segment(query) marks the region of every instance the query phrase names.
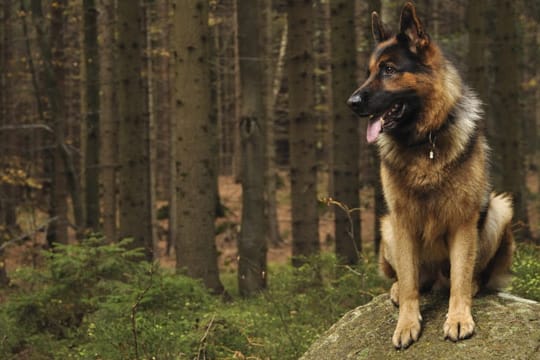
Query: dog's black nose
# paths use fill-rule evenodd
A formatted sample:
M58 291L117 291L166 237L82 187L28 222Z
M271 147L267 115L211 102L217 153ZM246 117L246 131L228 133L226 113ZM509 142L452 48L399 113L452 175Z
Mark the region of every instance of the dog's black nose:
M366 104L367 100L367 94L364 92L361 93L357 92L353 93L347 101L347 105L353 109L354 110L360 110Z

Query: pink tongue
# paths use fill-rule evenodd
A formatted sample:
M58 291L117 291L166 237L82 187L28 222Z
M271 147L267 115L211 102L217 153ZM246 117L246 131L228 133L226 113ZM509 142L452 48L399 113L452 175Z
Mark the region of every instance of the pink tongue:
M377 138L382 129L382 117L378 118L373 122L369 122L368 125L366 136L368 143L373 143Z

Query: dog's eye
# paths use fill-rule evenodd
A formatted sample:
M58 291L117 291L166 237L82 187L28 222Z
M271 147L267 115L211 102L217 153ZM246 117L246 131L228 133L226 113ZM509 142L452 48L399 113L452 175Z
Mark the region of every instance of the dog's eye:
M385 63L382 67L382 73L387 76L389 76L394 74L397 72L396 68L390 65L386 64Z

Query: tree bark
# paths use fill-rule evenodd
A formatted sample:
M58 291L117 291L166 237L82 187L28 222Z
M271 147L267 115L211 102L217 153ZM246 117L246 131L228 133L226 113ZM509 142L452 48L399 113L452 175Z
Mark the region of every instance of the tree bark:
M334 190L333 175L333 131L332 90L331 79L332 75L331 62L331 36L330 13L330 5L328 1L324 0L317 0L316 33L319 33L315 58L318 75L316 81L316 107L319 108L317 116L319 117L318 124L323 130L323 136L319 135L322 142L323 159L324 167L318 171L327 177L326 194L333 194Z
M109 243L117 240L117 195L116 177L118 157L118 144L117 140L118 132L117 116L118 114L116 104L117 97L115 89L118 85L115 76L115 63L113 50L116 46L114 34L115 30L113 25L115 21L115 0L103 0L100 4L100 28L101 39L100 64L100 134L100 174L101 194L103 210L103 233Z
M266 125L264 115L264 104L262 95L263 85L263 77L260 42L261 16L260 12L253 13L253 9L260 9L260 0L238 0L237 6L241 97L240 127L242 151L242 225L239 240L239 269L238 273L239 289L242 296L252 295L266 287L267 266L266 261L267 248L265 234L264 192L265 160L265 134Z
M64 12L67 4L67 0L59 0L51 10L50 27L50 57L48 62L46 57L46 70L50 75L46 77L48 96L51 115L52 126L54 130L55 146L52 156L51 213L51 217L57 217L57 221L52 223L47 234L48 243L52 245L55 242L66 244L68 240L67 228L69 223L68 218L67 191L67 170L64 162L65 130L66 123L65 114L65 99L61 90L65 86L64 35L64 27L65 23Z
M288 3L288 26L289 30L288 49L288 83L289 91L290 155L292 222L292 232L293 244L292 249L293 265L299 266L305 262L305 257L319 253L317 183L316 145L317 141L316 124L314 113L314 96L315 92L314 75L313 26L313 9L311 1L290 1Z
M97 23L97 18L98 12L96 6L95 0L83 0L83 6L84 52L83 71L85 82L84 100L86 113L82 113L85 118L85 132L86 137L84 153L85 188L85 227L93 231L97 231L100 227L99 184L99 149L100 145L99 132L100 125L99 112L99 61Z
M518 239L530 238L530 231L527 212L525 180L525 166L522 142L522 127L518 124L522 119L522 110L519 103L519 97L515 96L520 92L520 61L516 61L520 56L520 39L517 26L518 18L515 9L515 3L510 0L495 0L495 27L492 33L494 37L492 47L494 66L494 83L498 84L492 89L490 101L497 130L497 135L494 140L494 148L501 165L501 189L512 192L514 204L514 219L519 225L519 231L515 234Z
M233 176L236 182L240 183L242 178L243 158L240 124L241 120L241 88L242 88L240 76L239 43L241 35L239 33L239 11L238 9L240 0L232 0L234 9L233 18L233 30L234 34L233 41L234 54L233 58L234 64L233 68L234 80L234 117L235 123L234 130L234 147L232 165Z
M536 66L536 74L537 85L535 91L535 125L537 129L536 136L536 146L533 155L536 160L537 174L537 182L538 186L536 190L540 192L540 142L539 140L540 130L540 70ZM538 9L536 29L536 40L537 42L536 51L539 57L540 55L540 5ZM536 244L540 246L540 235L537 230L536 237ZM537 196L536 205L540 209L540 196ZM536 214L536 225L540 220L538 218L540 215ZM535 223L534 218L531 224ZM538 230L538 224L537 227Z
M272 0L263 0L262 6L262 10L264 18L264 29L262 41L264 45L264 61L265 82L264 91L266 126L266 172L265 185L266 199L267 221L267 235L269 243L275 246L281 244L282 240L279 229L279 225L277 212L276 187L277 174L275 161L274 116L276 92L273 90L281 84L283 55L280 46L280 51L274 65L273 56L273 44L272 37L273 33L272 10ZM283 30L284 34L288 33L286 25Z
M356 209L348 213L340 207L335 207L335 228L336 254L339 260L347 264L357 264L361 249L360 236L361 231L359 217L359 147L358 124L356 118L346 104L346 100L356 87L355 79L356 63L356 48L350 44L355 44L354 9L354 1L332 0L331 3L332 84L334 120L333 132L334 158L333 170L334 186L334 199L343 204L350 210Z
M185 269L188 275L202 280L212 292L222 294L224 290L219 278L214 224L215 212L217 165L216 119L211 109L210 68L209 50L210 36L208 25L208 2L203 0L179 1L172 1L174 12L174 27L172 40L174 51L174 63L173 67L175 75L174 100L174 114L176 122L176 155L174 160L176 165L176 188L178 219L177 238L175 242L176 252L176 265L178 270Z
M155 47L152 53L154 58L153 63L154 79L152 87L154 88L154 110L156 122L157 140L155 147L157 156L156 166L157 170L156 177L156 198L160 200L168 199L170 191L170 174L168 168L172 158L172 153L170 149L170 139L161 135L170 134L171 114L171 98L170 61L170 38L171 24L169 11L170 7L169 0L161 0L154 5L148 4L149 7L156 6L156 14L152 19L152 27L156 27L158 31L154 38Z
M132 246L143 248L146 259L152 260L154 248L152 233L152 219L150 187L149 130L149 120L146 106L145 85L142 73L144 69L143 52L146 47L146 37L144 31L144 9L140 3L127 0L119 0L117 17L118 55L118 101L120 122L118 131L119 139L119 238L133 238Z
M9 81L8 70L10 54L9 53L10 45L9 47L10 35L11 1L7 0L0 7L0 97L0 126L7 125L9 112L9 100L8 95L5 89L9 89ZM16 209L12 201L9 190L11 187L0 184L0 228L3 228L0 232L0 245L6 241L5 235L9 233L9 227L12 225L10 220L16 220L9 214L14 215ZM9 284L9 279L6 271L5 262L5 252L0 249L0 288ZM4 134L0 133L0 142L3 144L10 144L9 138ZM10 155L9 145L0 149L2 154Z
M487 101L489 90L489 83L488 70L486 66L487 62L487 42L488 38L487 27L487 10L486 2L482 1L469 0L466 13L466 23L469 37L468 46L468 52L467 61L468 59L467 77L470 84L477 93L481 100Z

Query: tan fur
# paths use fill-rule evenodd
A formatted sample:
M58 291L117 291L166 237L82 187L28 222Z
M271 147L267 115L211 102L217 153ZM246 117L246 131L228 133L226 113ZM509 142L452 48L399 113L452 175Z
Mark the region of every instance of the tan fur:
M450 290L448 317L443 329L445 337L455 341L469 337L473 334L475 325L471 312L472 298L482 286L495 287L503 283L509 271L514 246L510 225L512 214L511 199L506 195L489 194L490 185L487 167L489 148L479 122L482 115L480 101L464 84L456 70L443 56L439 48L422 36L422 55L432 71L426 74L406 73L378 85L387 90L402 88L414 88L423 98L423 109L416 124L416 140L424 139L434 133L438 136L415 147L396 141L384 132L377 139L381 158L381 177L389 214L381 220L382 241L380 252L380 269L386 275L397 279L391 290L391 300L400 306L398 322L393 338L394 345L399 348L405 348L418 339L421 329L419 303L419 290L434 284L449 284ZM478 229L480 213L487 206L487 216ZM415 23L419 23L411 3L403 9L414 15ZM379 48L395 43L394 37L379 44ZM377 68L380 59L372 58L370 67ZM429 156L430 151L435 152L432 160ZM437 131L446 125L445 131ZM448 120L451 113L454 121Z

